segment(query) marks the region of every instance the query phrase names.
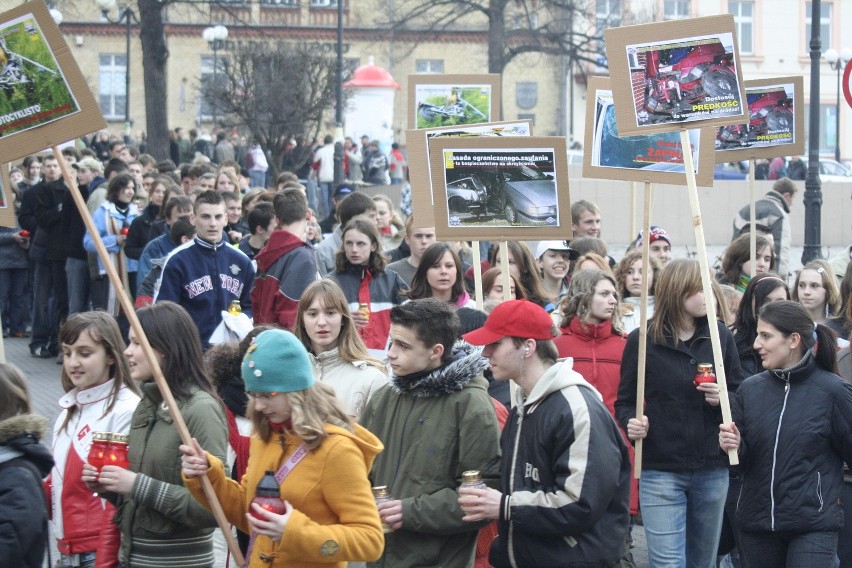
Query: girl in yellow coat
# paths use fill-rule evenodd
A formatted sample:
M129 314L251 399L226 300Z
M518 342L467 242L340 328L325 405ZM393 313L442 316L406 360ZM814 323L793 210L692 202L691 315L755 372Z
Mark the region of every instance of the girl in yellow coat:
M373 561L381 556L384 545L383 534L368 476L374 458L384 448L378 438L352 421L338 403L331 388L315 381L307 351L296 337L284 330L268 330L259 334L245 356L241 373L251 400L249 407L254 429L247 470L240 484L227 478L221 461L207 453L195 442L193 448L181 445L183 475L187 487L198 501L207 506L198 477L207 473L229 521L252 537L247 556L249 567L282 567L345 566L347 561ZM276 472L285 509L283 514L272 513L251 504L257 486L266 471Z

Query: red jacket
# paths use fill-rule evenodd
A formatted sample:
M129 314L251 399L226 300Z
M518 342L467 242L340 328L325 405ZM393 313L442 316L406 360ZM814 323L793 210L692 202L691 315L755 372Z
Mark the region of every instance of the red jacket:
M319 279L315 256L312 248L307 243L286 230L277 230L272 233L266 246L256 255L257 269L254 285L251 295L252 311L255 325L266 324L278 325L287 330L292 331L295 324L299 298L307 286Z
M580 318L572 317L567 326L561 329L562 335L554 339L560 358L573 357L573 369L582 375L584 379L595 387L599 391L608 410L615 417L614 405L619 388L622 356L626 345L626 337L614 331L610 321L595 325L580 322ZM631 497L630 504L631 514L638 514L638 482L634 477L631 482ZM634 462L634 447L624 435L632 465Z

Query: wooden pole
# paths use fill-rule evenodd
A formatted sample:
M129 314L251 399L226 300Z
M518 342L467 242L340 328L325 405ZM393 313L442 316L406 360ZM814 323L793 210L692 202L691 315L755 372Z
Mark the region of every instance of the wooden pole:
M153 350L142 328L130 299L110 258L85 202L62 154L57 146L52 146L52 150L60 166L64 179L89 234L92 238L99 257L105 268L110 282L116 291L116 296L120 303L121 307L142 347L144 353L153 372L154 378L180 436L182 443L192 447L192 438L166 381ZM224 535L230 551L238 566L244 565L245 561L209 479L206 475L201 478L202 487L213 514Z
M501 277L501 281L503 284L503 291L504 301L508 301L512 299L511 292L511 282L508 245L508 241L502 241L500 245Z
M632 241L637 233L636 220L637 203L638 193L638 182L631 182L631 198L630 231L627 237L628 242ZM646 182L646 184L650 182Z
M726 381L726 377L721 347L716 309L710 274L710 267L708 261L693 161L688 130L682 129L680 134L686 173L686 178L695 234L703 291L705 297L706 309L716 373L719 390L720 404L723 417L723 423L730 424L732 420ZM728 455L731 466L739 463L736 450L728 450Z
M482 297L482 274L480 252L480 241L472 241L472 256L474 276L474 294L477 311L483 311L483 306L484 300Z
M756 185L755 181L756 175L756 163L755 159L751 159L749 169L750 203L750 256L751 262L750 277L753 278L756 273L756 240L757 236L756 231Z
M645 382L646 376L647 340L647 311L649 291L650 255L650 223L652 186L650 181L645 181L644 188L642 241L641 245L642 257L642 289L640 299L640 313L638 359L636 407L636 418L641 421L644 414ZM634 475L637 480L641 477L643 448L643 439L637 439L634 445Z

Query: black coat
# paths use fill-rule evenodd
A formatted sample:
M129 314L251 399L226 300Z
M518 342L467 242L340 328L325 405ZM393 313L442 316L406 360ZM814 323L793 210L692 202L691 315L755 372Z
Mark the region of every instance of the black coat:
M134 219L130 226L125 245L125 252L128 257L132 259L139 260L143 251L145 246L155 237L160 236L161 232L157 232L154 226L160 211L160 206L149 204L136 219Z
M8 455L0 458L0 553L0 558L6 566L14 560L14 565L24 568L41 568L48 539L47 512L43 487L36 477L36 471L42 479L49 474L54 462L49 450L39 442L46 428L47 419L34 415L19 415L0 421L0 450ZM20 457L13 457L16 452Z
M713 357L707 317L696 320L696 333L686 344L682 341L655 343L649 336L647 347L645 395L645 413L649 421L648 434L643 444L643 469L677 472L684 472L709 466L721 467L728 463L718 444L719 427L722 417L720 406L710 406L693 382L699 363L713 363ZM620 384L615 407L617 418L626 431L629 418L635 418L639 332L637 328L629 335L622 359ZM735 392L742 379L737 350L733 337L722 322L717 322L728 388L729 392Z
M810 353L797 364L786 370L765 371L744 381L732 402L733 417L741 434L740 465L743 475L743 487L737 507L738 526L743 530L755 532L788 531L795 533L838 530L844 523L840 494L843 481L843 462L852 463L852 387L838 376L819 368Z

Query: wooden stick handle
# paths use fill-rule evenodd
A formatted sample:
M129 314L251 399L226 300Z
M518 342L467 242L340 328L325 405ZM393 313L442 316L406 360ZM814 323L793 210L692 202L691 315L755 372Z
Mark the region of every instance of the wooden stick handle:
M756 177L756 161L751 158L749 169L750 205L750 258L751 262L750 277L753 278L756 273L756 240L757 236L756 225L756 185L755 181Z
M116 296L120 303L121 307L142 347L144 353L153 372L154 378L183 444L192 446L192 438L163 374L149 341L142 328L130 298L111 260L80 191L58 146L52 146L52 150L58 162L67 186L97 251L99 257L105 268L109 279L116 292ZM205 475L201 480L203 490L219 526L222 530L232 555L240 567L245 563L241 552L210 481Z
M642 289L640 299L640 314L636 404L636 418L641 421L644 414L644 407L646 372L647 344L647 321L648 317L647 310L649 292L650 254L650 226L652 186L650 181L646 181L644 187L642 249ZM643 439L637 439L634 445L634 476L637 480L641 478L643 448Z
M472 241L472 255L474 278L474 292L476 307L476 309L481 311L483 310L484 298L482 298L482 271L480 253L480 241Z
M502 241L499 248L501 267L501 281L503 285L503 291L504 301L508 301L513 299L511 293L511 280L509 259L508 242L506 241Z
M681 138L688 191L691 208L702 282L702 286L705 299L707 316L719 392L720 402L723 418L723 423L730 424L732 420L723 358L722 354L715 301L712 288L710 269L707 256L706 247L692 156L690 149L689 132L685 129L681 129ZM728 450L728 455L731 466L739 463L736 450Z

